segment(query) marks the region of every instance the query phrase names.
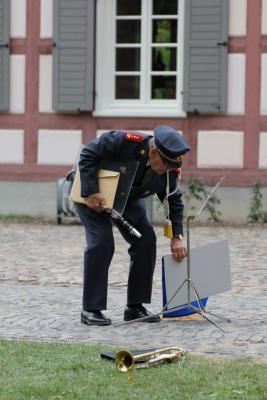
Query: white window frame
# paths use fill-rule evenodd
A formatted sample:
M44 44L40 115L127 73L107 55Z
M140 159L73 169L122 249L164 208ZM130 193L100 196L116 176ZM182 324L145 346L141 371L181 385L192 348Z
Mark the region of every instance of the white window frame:
M95 64L96 78L95 109L93 113L94 116L143 117L185 117L186 113L183 110L182 103L183 81L183 60L184 38L184 0L179 0L178 25L178 36L179 40L177 54L177 71L176 100L155 100L145 101L145 96L150 90L150 86L149 79L146 84L140 86L140 96L142 100L115 100L115 73L115 53L114 49L116 16L115 17L116 4L116 0L97 0L96 51L96 66ZM142 23L142 33L146 39L151 31L151 23L152 19L150 13L149 23ZM151 60L145 62L145 57L141 55L141 60L145 64L141 66L141 71L149 67ZM146 0L142 2L142 7L148 7L152 4L150 0ZM141 52L145 51L145 47L141 47ZM142 11L142 19L145 15ZM149 58L151 58L151 52L149 52Z

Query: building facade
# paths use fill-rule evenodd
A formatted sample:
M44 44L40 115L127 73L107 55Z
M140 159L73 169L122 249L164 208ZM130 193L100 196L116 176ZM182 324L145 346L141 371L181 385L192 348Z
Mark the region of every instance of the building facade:
M106 130L115 129L150 131L158 124L168 124L180 130L189 142L192 150L184 160L184 176L190 174L203 178L208 185L214 185L220 176L225 175L224 188L232 193L234 188L240 188L237 198L257 180L267 187L267 0L118 0L0 0L0 186L3 197L0 213L15 212L11 199L26 188L42 188L32 192L44 191L46 200L50 197L52 186L44 185L65 175L73 163L81 146ZM29 213L28 208L21 206L20 213Z

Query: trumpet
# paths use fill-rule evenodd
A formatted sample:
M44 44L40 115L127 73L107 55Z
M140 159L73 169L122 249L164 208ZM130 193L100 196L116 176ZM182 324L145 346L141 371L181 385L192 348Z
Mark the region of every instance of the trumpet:
M152 366L157 365L164 363L171 363L181 358L185 354L185 350L181 348L177 347L169 347L145 353L134 355L130 352L126 350L122 350L117 353L115 359L115 365L118 371L122 372L126 372L131 370L135 367L139 369L140 368L148 368ZM137 364L138 361L142 361L141 363Z

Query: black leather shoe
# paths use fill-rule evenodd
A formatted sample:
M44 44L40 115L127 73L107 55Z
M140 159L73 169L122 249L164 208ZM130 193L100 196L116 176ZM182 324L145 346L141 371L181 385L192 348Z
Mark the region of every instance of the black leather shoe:
M147 310L142 305L138 305L136 306L126 307L124 311L124 321L128 321L133 320L151 315L151 317L139 322L146 322L153 323L161 321L159 316L152 315L152 313Z
M97 311L84 311L84 309L81 313L81 323L89 325L93 325L104 326L111 325L111 320L104 315L103 315L101 311L95 310Z

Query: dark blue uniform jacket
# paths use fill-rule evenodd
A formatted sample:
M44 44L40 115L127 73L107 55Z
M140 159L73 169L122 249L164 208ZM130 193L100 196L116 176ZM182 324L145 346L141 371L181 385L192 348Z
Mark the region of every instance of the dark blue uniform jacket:
M147 166L149 147L148 141L152 136L137 132L137 140L129 138L129 132L125 131L110 131L102 134L100 138L95 139L84 147L81 152L79 165L81 180L81 197L87 197L95 193L99 192L97 174L99 167L101 161L116 160L116 159L139 162L127 202L126 208L124 214L133 224L139 216L134 216L134 205L137 200L144 198L153 194L156 194L162 202L166 196L167 173L160 175L156 174L151 168ZM169 197L170 218L172 222L174 235L183 234L183 228L182 224L183 218L183 204L181 198L182 194L180 190ZM170 192L172 192L176 186L177 172L169 171L170 181ZM131 132L130 136L136 134ZM138 209L140 214L140 207Z

